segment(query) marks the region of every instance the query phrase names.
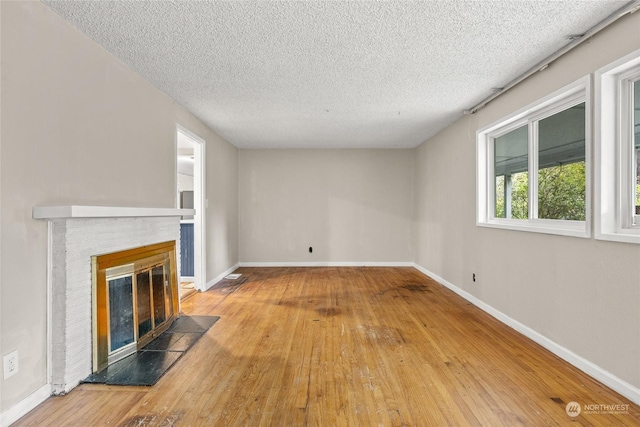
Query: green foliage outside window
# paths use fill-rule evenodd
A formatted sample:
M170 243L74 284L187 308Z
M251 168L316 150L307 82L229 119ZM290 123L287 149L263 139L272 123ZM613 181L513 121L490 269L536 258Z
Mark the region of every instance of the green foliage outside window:
M526 172L522 172L511 175L511 218L516 219L528 219L528 176ZM504 202L504 177L502 176L496 180L496 218L505 218L506 216Z
M585 205L586 183L585 162L579 162L570 164L551 167L539 170L538 179L538 218L574 220L585 221Z
M550 167L538 171L538 218L585 221L585 200L586 184L585 161L575 163ZM528 219L528 176L525 172L512 175L511 180L511 219ZM496 177L496 197L495 218L505 218L504 193L504 177Z

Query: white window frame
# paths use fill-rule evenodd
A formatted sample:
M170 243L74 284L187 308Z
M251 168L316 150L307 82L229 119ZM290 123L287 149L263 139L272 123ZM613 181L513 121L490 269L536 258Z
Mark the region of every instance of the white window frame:
M478 131L476 136L477 182L477 226L496 228L588 238L591 234L591 98L591 76L585 76L540 100ZM537 121L584 102L585 104L585 152L586 174L585 221L542 219L537 218L537 179L538 169ZM529 144L528 151L530 156L528 173L529 177L529 219L495 218L494 159L493 141L497 137L525 124L529 125Z
M595 197L596 205L594 221L595 222L595 239L640 244L640 218L633 213L634 169L633 161L633 134L631 130L632 104L630 82L640 80L640 49L630 54L596 71L595 76L595 100L596 104L595 139Z

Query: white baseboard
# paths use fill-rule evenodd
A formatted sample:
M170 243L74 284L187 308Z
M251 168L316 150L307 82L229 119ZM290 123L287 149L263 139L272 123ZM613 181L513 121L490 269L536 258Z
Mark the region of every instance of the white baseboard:
M415 268L451 290L498 320L532 340L600 382L637 404L640 404L640 389L619 378L588 360L578 355L525 325L510 317L442 278L419 265L414 263Z
M236 264L217 276L213 279L207 282L204 291L208 290L209 289L229 274L230 274L235 270L242 264L238 263Z
M5 427L9 426L25 415L37 406L39 405L51 396L51 386L47 384L22 400L12 407L2 413L0 417L0 426Z
M413 267L415 263L409 262L240 262L239 267Z

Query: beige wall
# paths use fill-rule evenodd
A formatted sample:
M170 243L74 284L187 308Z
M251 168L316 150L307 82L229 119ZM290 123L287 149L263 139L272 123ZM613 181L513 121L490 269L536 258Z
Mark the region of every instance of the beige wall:
M178 191L193 191L194 187L193 176L186 175L182 174L178 174L177 177L178 181L177 185L178 187Z
M239 202L240 234L240 262L296 262L300 263L351 262L410 262L412 258L411 237L413 206L413 150L240 150ZM313 247L313 254L308 252L309 245Z
M640 245L475 227L475 134L477 130L582 77L640 47L640 14L636 13L602 33L473 115L465 117L419 147L416 154L415 213L415 257L416 263L507 315L634 386L640 388ZM472 273L477 273L477 283L472 282Z
M39 2L1 2L1 30L2 76L0 192L1 208L1 326L0 351L2 355L18 349L20 370L14 377L1 381L0 413L5 411L47 383L46 320L47 224L31 218L32 207L38 205L85 204L123 206L174 207L176 203L176 171L175 125L180 124L206 140L209 250L207 264L208 280L237 263L237 149L221 139L170 99Z

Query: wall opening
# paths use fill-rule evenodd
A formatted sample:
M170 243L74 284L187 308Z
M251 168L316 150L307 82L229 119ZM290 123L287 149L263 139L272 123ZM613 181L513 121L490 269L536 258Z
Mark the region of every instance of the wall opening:
M205 192L205 170L204 163L205 141L194 134L178 126L176 139L177 165L176 170L177 208L195 209L195 216L181 218L180 272L178 272L180 279L180 294L182 298L195 290L204 290L206 286L206 265L205 212L206 207Z

